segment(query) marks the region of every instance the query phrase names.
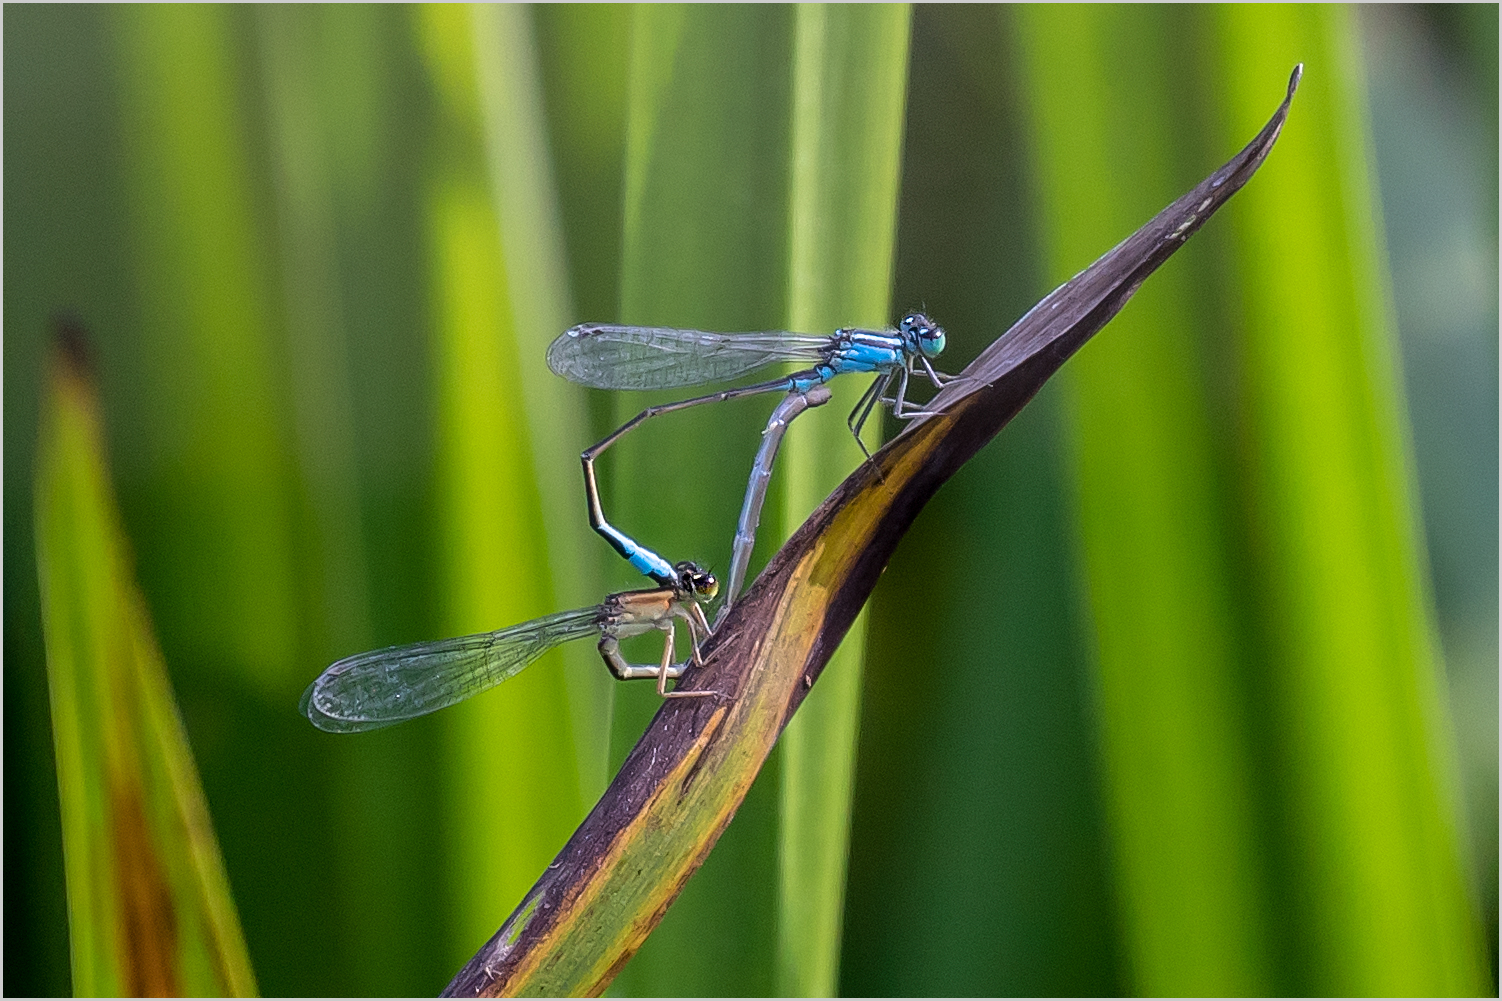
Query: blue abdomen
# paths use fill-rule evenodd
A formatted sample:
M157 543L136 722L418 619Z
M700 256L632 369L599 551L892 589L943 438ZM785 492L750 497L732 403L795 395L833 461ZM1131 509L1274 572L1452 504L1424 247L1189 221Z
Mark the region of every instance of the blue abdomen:
M664 558L639 545L612 526L606 525L598 530L633 567L643 574L661 583L671 582L675 575L672 567Z

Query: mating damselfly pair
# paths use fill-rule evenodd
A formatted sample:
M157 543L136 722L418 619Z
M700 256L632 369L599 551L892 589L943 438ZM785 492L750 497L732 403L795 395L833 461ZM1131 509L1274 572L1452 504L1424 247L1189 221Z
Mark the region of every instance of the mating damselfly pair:
M599 605L555 614L493 632L382 649L341 659L322 673L302 695L301 709L318 728L333 732L354 732L387 726L452 705L512 677L548 650L570 640L596 636L605 665L619 680L653 678L664 697L713 696L710 691L666 691L666 681L681 677L688 664L672 664L677 619L689 626L693 663L700 663L699 645L711 632L702 606L716 597L720 585L714 576L690 560L672 563L611 525L604 516L595 473L595 459L622 437L651 418L703 404L780 391L787 394L770 419L753 469L734 543L727 607L737 594L754 541L755 526L782 430L802 410L829 400L827 382L848 372L876 375L846 422L869 460L859 433L878 403L904 420L930 414L906 401L910 378L920 373L938 388L948 380L930 364L945 348L945 331L920 312L904 316L894 330L844 328L824 336L780 332L728 334L674 328L592 324L573 327L553 341L546 356L551 371L580 385L601 389L657 390L731 381L775 363L803 363L809 367L785 376L649 408L582 453L589 525L657 587L611 594ZM621 655L618 640L656 630L666 633L662 658L656 665L632 665Z

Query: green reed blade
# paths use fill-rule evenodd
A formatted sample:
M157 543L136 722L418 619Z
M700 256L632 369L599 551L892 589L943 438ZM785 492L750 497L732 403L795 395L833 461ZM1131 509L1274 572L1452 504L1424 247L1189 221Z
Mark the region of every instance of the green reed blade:
M906 93L910 12L906 6L811 5L796 8L793 57L788 329L823 332L854 324L882 328L892 323L890 295ZM777 993L783 996L828 996L837 993L865 633L864 616L847 633L818 687L783 734L779 867ZM784 520L798 525L862 457L843 420L870 380L836 380L833 401L820 412L804 418L787 437L775 474L785 478ZM867 423L868 445L879 444L879 419Z
M83 354L82 332L73 330L53 354L45 395L35 494L37 553L63 831L74 993L81 996L254 995L256 985L197 771L141 593L136 586L107 467L98 399Z

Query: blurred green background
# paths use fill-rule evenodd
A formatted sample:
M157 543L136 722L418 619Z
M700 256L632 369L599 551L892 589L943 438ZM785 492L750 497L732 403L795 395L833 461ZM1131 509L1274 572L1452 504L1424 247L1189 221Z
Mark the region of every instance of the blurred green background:
M945 370L957 371L1037 300L1239 149L1273 110L1293 62L1307 63L1285 135L1261 173L920 517L870 603L838 986L844 994L1461 993L1496 990L1498 777L1497 7L1306 9L915 7L908 27L905 93L890 314L923 306L950 332ZM642 404L563 386L542 368L543 346L570 322L607 319L759 330L789 323L792 60L806 25L791 8L139 8L11 6L5 10L5 992L69 993L67 922L32 530L32 475L47 320L66 309L94 333L116 486L144 588L203 778L260 986L267 994L434 994L501 922L590 805L655 708L650 690L615 690L584 643L461 709L358 738L321 735L295 712L300 689L332 659L354 651L504 625L640 583L585 528L576 452ZM773 757L724 839L615 988L635 994L763 994L777 991L779 755ZM610 456L605 481L613 519L663 551L722 569L765 405L742 403L665 420ZM798 463L853 469L837 402L789 432ZM753 573L808 507L777 479ZM1392 593L1402 621L1374 632L1360 616ZM1397 527L1385 562L1357 563L1386 518ZM1388 831L1379 821L1419 803L1413 830ZM1433 908L1384 925L1382 916L1422 897ZM1300 458L1328 479L1285 482Z

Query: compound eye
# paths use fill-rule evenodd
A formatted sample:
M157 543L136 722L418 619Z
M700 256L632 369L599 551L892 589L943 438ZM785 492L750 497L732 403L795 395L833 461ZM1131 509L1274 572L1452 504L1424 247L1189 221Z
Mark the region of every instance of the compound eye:
M938 356L944 349L946 339L944 330L931 322L925 324L918 336L920 349L926 357L933 358Z

